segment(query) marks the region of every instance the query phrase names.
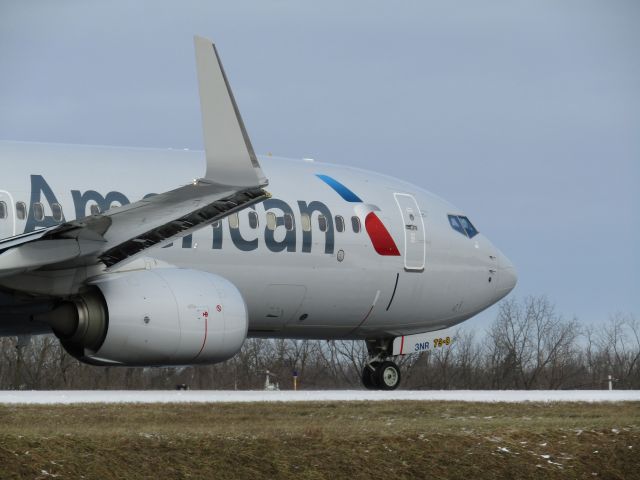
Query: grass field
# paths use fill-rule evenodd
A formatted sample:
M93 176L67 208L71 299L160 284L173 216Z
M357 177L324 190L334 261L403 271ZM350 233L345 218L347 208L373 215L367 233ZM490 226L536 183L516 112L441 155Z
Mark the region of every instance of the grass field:
M322 402L310 403L196 404L145 404L46 406L0 405L0 479L47 478L73 479L198 478L237 479L285 478L290 479L389 479L442 478L475 480L479 478L573 478L640 479L640 402L602 403L497 404L445 402Z

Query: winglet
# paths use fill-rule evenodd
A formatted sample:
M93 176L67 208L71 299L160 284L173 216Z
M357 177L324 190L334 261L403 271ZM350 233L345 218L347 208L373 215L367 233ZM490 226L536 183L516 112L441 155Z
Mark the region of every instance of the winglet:
M196 58L204 142L207 166L204 180L231 186L244 187L264 186L268 184L255 154L214 44L209 40L195 35L194 39Z

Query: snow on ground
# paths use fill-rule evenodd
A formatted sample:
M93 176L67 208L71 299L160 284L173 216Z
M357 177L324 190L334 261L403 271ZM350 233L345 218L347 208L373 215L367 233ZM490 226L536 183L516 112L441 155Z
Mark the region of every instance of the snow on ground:
M595 402L640 401L640 390L576 390L486 391L463 390L439 391L412 391L398 390L389 392L360 390L290 391L197 391L135 391L113 390L95 390L93 391L0 391L0 404L65 404L88 403L167 403L252 402L330 401L375 401L398 400L438 401L496 402Z

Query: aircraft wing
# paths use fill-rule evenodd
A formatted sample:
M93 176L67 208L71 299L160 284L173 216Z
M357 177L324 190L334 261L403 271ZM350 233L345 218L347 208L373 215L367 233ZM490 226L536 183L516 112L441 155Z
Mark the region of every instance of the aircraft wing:
M194 37L206 161L206 175L179 188L95 215L13 237L0 241L0 277L41 268L67 268L104 263L109 269L153 246L165 244L253 204L268 198L269 194L263 188L268 184L253 149L215 47L208 39Z

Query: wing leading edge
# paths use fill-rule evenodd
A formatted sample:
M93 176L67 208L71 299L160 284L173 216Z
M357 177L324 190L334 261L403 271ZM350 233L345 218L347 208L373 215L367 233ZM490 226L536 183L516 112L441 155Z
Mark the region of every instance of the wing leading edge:
M87 217L35 232L10 238L0 241L0 278L46 267L60 269L103 263L109 268L113 268L152 247L168 243L253 204L268 198L269 193L262 188L268 184L253 149L213 42L200 37L194 37L206 162L205 176L179 188L92 216Z

